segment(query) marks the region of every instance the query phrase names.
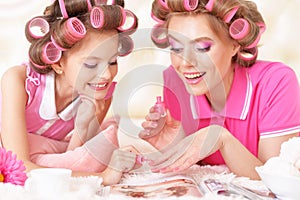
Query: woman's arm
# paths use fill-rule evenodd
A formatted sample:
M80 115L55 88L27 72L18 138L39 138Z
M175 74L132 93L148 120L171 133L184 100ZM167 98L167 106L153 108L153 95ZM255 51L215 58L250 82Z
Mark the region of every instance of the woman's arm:
M4 147L8 150L10 150L16 154L18 159L22 160L26 167L27 171L31 169L40 167L30 161L29 154L29 147L27 139L27 134L25 114L25 107L27 102L28 96L25 90L26 70L26 66L17 66L11 68L4 73L2 77L1 83L2 97L2 118L1 133L2 143Z

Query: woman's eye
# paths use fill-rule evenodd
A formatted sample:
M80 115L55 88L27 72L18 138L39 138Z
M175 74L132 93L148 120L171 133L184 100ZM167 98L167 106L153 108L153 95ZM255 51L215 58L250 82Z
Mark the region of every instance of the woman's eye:
M88 68L94 68L98 65L96 64L92 64L84 63L84 66Z
M179 53L182 52L183 48L179 48L171 47L170 50L171 51L175 53Z

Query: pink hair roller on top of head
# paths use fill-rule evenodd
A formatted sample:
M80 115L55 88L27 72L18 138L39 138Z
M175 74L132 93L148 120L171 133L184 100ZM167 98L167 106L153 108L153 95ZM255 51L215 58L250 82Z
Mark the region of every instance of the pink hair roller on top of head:
M49 24L45 19L38 17L31 20L28 26L28 30L31 36L36 39L44 37L48 32L49 32L50 28Z
M68 13L67 13L65 5L64 0L58 0L59 2L60 10L63 17L64 18L68 18Z
M167 0L159 0L160 3L164 8L169 9L167 4Z
M137 20L136 16L130 11L126 9L121 8L122 12L122 20L121 24L118 28L119 31L123 32L131 29L136 26Z
M48 44L47 42L43 49L42 56L42 61L47 64L51 64L55 63L59 61L62 55L62 51L56 48L56 47L52 42L48 42Z
M242 39L248 35L250 27L249 23L246 19L240 18L238 19L237 19L231 24L229 28L229 32L232 38L238 40Z
M110 5L114 5L115 4L115 0L95 0L94 3L95 1L95 5L103 5L101 4Z
M187 11L191 11L196 9L198 7L199 1L200 0L184 0L184 7Z
M209 0L207 4L205 6L206 9L211 12L213 8L215 1L216 0Z
M86 29L84 25L78 18L74 17L73 17L69 19L65 22L65 24L64 28L66 29L66 33L65 37L66 41L70 43L74 43L80 40L84 37L86 33Z
M162 24L166 21L164 21L156 17L153 13L152 11L151 13L151 18L157 22L161 24Z
M91 12L90 15L90 19L91 23L94 28L98 29L102 28L105 19L104 18L104 13L102 9L98 7L94 7Z

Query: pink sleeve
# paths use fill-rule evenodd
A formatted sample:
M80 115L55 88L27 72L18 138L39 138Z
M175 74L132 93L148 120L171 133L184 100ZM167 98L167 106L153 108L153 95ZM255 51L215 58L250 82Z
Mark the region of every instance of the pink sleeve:
M114 89L115 91L115 87L117 83L118 82L112 82L111 86L109 88L107 93L105 97L105 101L106 100L112 97L113 95Z
M259 130L261 138L277 136L300 132L300 89L298 80L296 75L293 70L284 66L270 72L262 83L261 90L264 92L261 92L262 97L261 98L260 105L262 106L261 110L259 114Z

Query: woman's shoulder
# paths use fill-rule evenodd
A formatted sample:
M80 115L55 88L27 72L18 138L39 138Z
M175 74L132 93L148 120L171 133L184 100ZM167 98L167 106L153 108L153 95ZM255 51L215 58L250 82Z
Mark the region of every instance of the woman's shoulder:
M253 80L261 81L266 80L276 80L280 81L280 80L288 78L289 79L297 79L297 77L296 73L293 68L282 62L262 61L257 61L252 67L248 69L250 76Z

